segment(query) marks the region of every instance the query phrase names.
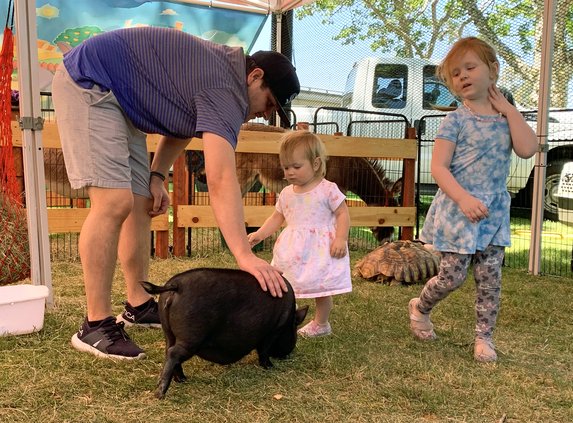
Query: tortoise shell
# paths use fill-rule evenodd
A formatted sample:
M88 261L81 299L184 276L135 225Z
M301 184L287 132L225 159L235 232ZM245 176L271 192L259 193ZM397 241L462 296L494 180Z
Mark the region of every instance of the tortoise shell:
M394 241L386 243L369 253L356 263L353 274L369 280L373 280L386 283L402 283L409 284L423 282L436 275L439 271L440 257L428 247L424 247L422 243L414 241Z

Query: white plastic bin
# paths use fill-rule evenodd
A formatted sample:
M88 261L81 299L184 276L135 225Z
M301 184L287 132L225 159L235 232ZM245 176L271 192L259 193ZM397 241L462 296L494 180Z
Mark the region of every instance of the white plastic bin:
M27 334L41 330L44 322L45 300L49 293L49 289L45 286L28 285L23 284L19 285L5 286L0 286L0 336Z

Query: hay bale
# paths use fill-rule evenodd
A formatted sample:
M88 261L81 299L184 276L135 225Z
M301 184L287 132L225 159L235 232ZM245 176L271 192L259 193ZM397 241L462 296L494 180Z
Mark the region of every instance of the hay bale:
M26 213L23 207L7 197L4 193L0 191L0 230L2 234L0 238L0 285L4 285L20 281L30 276L30 257Z

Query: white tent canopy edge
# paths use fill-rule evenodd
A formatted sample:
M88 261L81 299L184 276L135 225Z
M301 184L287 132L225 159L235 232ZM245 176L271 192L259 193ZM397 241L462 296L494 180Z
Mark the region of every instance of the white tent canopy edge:
M226 8L231 9L240 10L258 13L282 13L301 6L305 4L310 3L315 0L270 0L266 1L262 0L185 0L177 0L174 2L183 3L187 3L212 7Z

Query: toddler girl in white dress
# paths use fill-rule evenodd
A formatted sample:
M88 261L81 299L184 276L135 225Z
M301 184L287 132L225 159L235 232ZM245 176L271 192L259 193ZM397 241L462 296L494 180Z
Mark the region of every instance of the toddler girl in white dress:
M293 286L296 298L316 298L316 313L314 319L298 331L301 336L312 337L327 335L332 333L329 317L333 304L332 296L352 291L347 243L350 221L344 194L339 190L336 184L324 179L326 171L326 156L324 144L316 135L306 131L295 131L284 135L281 145L279 156L285 177L289 184L280 194L275 210L259 230L248 235L252 247L278 230L286 220L286 226L279 236L274 246L272 265L282 271L284 276Z

